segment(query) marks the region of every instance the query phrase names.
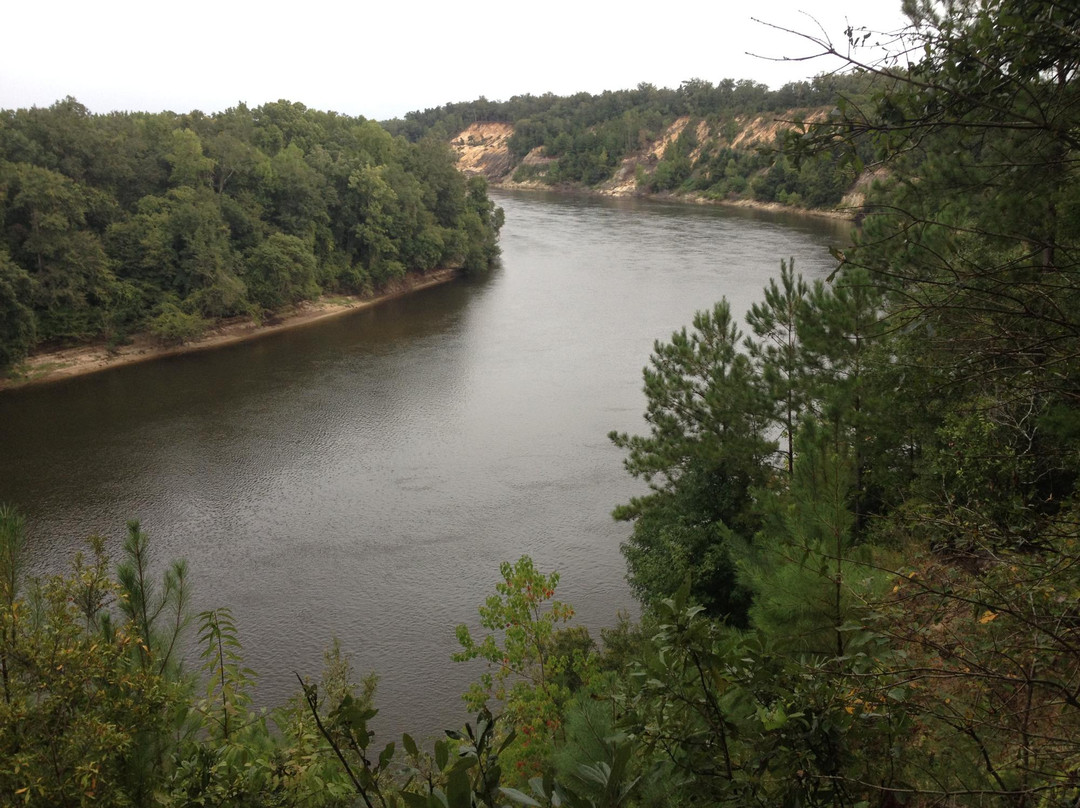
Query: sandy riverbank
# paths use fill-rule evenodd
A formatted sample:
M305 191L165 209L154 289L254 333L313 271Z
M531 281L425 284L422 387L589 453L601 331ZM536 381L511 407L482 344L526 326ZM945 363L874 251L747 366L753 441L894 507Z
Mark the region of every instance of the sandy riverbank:
M384 292L374 296L336 296L303 303L293 309L282 311L260 324L246 318L237 318L221 322L210 329L199 339L180 346L162 346L149 334L137 334L130 343L110 349L105 343L95 343L58 350L36 353L19 365L17 374L0 379L0 390L50 382L168 356L216 348L258 338L285 330L300 327L375 305L386 300L456 279L461 276L457 269L445 269L422 274L410 274Z
M831 209L796 207L775 202L765 202L749 199L719 199L709 198L697 193L650 193L642 192L628 186L624 187L594 189L568 185L562 186L551 186L538 181L518 182L489 180L489 186L496 190L556 193L560 194L612 198L627 198L631 197L675 204L725 207L758 210L767 212L854 222L865 212L861 205L861 201L848 203Z

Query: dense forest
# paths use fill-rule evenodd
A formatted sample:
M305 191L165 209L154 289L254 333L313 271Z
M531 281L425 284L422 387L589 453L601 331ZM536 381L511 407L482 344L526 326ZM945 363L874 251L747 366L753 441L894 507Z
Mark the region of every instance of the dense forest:
M240 315L256 317L328 292L357 294L377 289L411 272L451 266L481 272L495 259L501 215L488 199L483 178L462 178L445 143L428 138L412 143L391 136L374 122L306 109L302 104L281 101L252 109L240 106L219 114L92 114L70 97L49 107L0 113L0 370L18 361L32 349L98 338L118 344L138 330L150 330L165 342L181 342L197 335L216 319Z
M520 96L498 103L482 99L415 112L384 124L390 131L412 139L424 137L454 138L476 122L502 121L514 127L509 141L510 171L499 179L557 187L608 188L628 175L640 193L692 194L707 199L746 199L820 208L837 205L859 175L850 163L842 162L840 149L823 149L812 154L796 154L785 141L786 131L804 131L805 122L820 119L839 105L864 103L869 97L876 77L859 70L786 84L776 91L752 80L724 80L715 85L705 79L686 80L676 90L643 84L632 90L609 91L599 94ZM770 130L777 121L783 124L776 136L766 137L751 131L756 125ZM861 145L863 157L870 158L870 145Z
M741 325L722 300L656 347L644 374L648 432L612 435L630 473L649 482L648 493L616 508L633 529L623 551L644 615L593 638L572 624L573 608L555 599L559 575L537 570L528 557L503 564L478 615L482 634L460 625L458 663L477 665L477 682L465 696L478 719L426 749L409 736L376 745L369 727L378 700L373 679L357 680L339 647L329 649L322 680L299 682L295 700L270 714L254 710L238 629L226 608L187 615L189 584L182 562L153 576L146 536L134 522L115 569L95 542L67 576L27 581L19 566L24 524L13 508L0 509L0 794L5 805L355 805L410 808L636 806L1075 806L1080 798L1080 561L1077 485L1080 468L1080 183L1080 8L1052 0L994 0L919 8L897 51L915 60L859 65L871 79L867 99L808 129L791 155L829 153L855 164L871 155L879 172L861 231L828 280L807 284L788 260ZM190 618L195 622L202 670L181 670L178 639Z

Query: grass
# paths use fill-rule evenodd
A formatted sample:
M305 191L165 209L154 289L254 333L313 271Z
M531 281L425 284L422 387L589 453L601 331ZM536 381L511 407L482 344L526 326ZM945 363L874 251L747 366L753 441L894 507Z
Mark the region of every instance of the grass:
M54 361L52 362L45 362L32 366L24 362L11 367L2 377L14 383L22 383L35 380L55 371L71 366L74 363Z

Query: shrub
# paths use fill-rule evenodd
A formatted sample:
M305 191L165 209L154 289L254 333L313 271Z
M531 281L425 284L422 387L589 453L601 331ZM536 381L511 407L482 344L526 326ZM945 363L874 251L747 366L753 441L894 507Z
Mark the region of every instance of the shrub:
M162 345L182 345L201 336L207 328L207 322L197 314L190 314L183 311L175 304L167 302L162 304L158 315L150 321L150 331Z

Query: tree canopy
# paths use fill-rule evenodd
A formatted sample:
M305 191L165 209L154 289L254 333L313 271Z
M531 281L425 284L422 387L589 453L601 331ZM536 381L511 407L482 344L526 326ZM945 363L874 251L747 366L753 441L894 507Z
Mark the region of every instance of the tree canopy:
M0 111L0 307L5 313L0 331L0 367L12 364L36 346L99 338L122 340L134 330L152 328L180 335L179 317L195 328L206 319L261 313L332 292L366 292L411 272L451 266L483 272L496 257L501 214L489 201L481 180L465 183L446 144L428 138L412 143L393 137L374 122L309 109L283 100L253 109L241 105L216 115L121 113L95 116L70 97L48 108Z

